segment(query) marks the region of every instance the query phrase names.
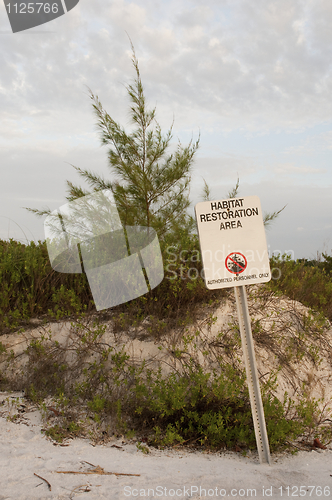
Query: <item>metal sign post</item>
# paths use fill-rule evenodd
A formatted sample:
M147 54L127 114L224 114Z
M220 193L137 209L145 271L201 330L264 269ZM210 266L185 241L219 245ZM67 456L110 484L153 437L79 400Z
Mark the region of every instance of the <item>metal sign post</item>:
M256 364L252 333L245 286L234 287L241 337L241 341L244 357L248 385L249 391L251 408L260 463L264 463L271 464L270 455L269 444L260 390L258 373Z
M255 433L260 462L270 464L270 451L261 396L253 343L250 318L248 308L245 285L264 283L270 281L271 274L261 207L258 196L201 202L196 205L195 210L204 270L204 277L207 288L212 290L222 288L234 287L246 371Z

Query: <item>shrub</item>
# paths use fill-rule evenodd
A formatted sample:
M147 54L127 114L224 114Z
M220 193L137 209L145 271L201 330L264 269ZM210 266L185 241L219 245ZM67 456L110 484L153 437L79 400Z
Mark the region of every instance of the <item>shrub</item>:
M85 274L63 274L55 272L51 267L45 242L30 242L27 246L12 239L8 241L0 240L0 276L2 287L0 298L0 332L5 332L27 324L30 318L46 316L57 319L74 314L81 310L91 311L93 303Z
M313 309L322 312L332 322L332 275L331 266L332 258L323 253L325 261L321 262L317 261L310 261L305 259L291 260L289 256L285 255L281 257L273 257L271 260L271 268L279 269L280 279L272 280L269 284L272 290L283 293L292 299L296 300Z
M236 356L229 360L223 357L216 348L207 351L196 335L182 336L185 348L175 345L169 350L180 364L169 370L168 374L162 373L161 367L151 369L147 360L137 363L128 356L124 345L120 350L104 339L105 326L84 317L73 323L68 345L65 348L46 334L39 339L31 342L27 351L29 359L28 369L15 378L15 389L25 389L26 395L43 408L43 399L51 398L56 415L45 412L44 428L49 436L60 441L70 436L87 436L97 441L109 438L112 434L134 436L148 444L161 447L183 445L214 449L231 449L238 445L243 449L256 449L256 444L248 391L244 369L240 359ZM270 447L272 451L288 446L298 436L323 437L326 442L331 439L331 429L323 428L322 424L326 418L317 403L304 394L299 404L290 400L286 394L282 402L274 396L277 381L276 374L271 372L269 378L261 381L261 389ZM212 370L204 370L198 360L201 354L212 363L214 354L219 367ZM5 389L11 386L3 381L1 388ZM8 362L12 364L13 360L9 353ZM222 342L227 343L228 339L223 335Z

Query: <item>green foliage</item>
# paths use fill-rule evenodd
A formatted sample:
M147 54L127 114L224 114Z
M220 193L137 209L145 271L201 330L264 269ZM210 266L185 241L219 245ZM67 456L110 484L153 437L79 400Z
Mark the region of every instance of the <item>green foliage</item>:
M271 258L271 269L275 268L274 275L280 279L271 280L269 284L272 290L278 291L283 293L292 299L296 300L313 309L322 312L331 322L332 318L332 257L323 253L324 261L310 260L304 259L292 260L289 255L285 255Z
M172 369L166 374L162 372L161 367L152 369L147 362L135 363L131 360L124 347L115 351L113 347L104 344L104 325L82 321L73 324L76 334L71 334L72 344L68 346L68 352L76 353L76 360L72 359L70 368L64 357L65 350L47 335L31 343L27 351L29 358L28 370L21 374L21 388L25 388L27 397L43 408L46 434L55 440L60 441L72 436L85 436L98 440L113 433L131 438L137 435L137 448L143 453L149 453L149 446L191 446L215 449L232 449L239 446L244 450L257 448L244 369L239 360L227 361L222 357L217 357L219 368L206 372L194 357L199 352L208 357L212 357L212 351L200 351L197 333L183 335L184 350L174 346L173 355L181 364L182 370ZM318 402L309 398L304 391L301 401L295 404L286 394L282 402L274 396L277 380L276 373L271 373L268 379L261 381L262 398L270 446L272 451L285 447L300 436L325 438L325 442L332 439L331 432L321 427L326 417L319 408ZM46 396L53 398L56 416L50 412L42 401ZM189 358L181 356L190 353ZM223 343L228 340L223 336ZM214 319L211 315L211 325Z
M96 116L102 144L108 147L109 168L112 175L111 179L107 180L95 173L77 167L73 167L89 185L93 192L105 189L111 189L123 224L129 226L138 225L155 228L161 240L167 235L176 241L178 231L185 230L189 234L195 224L193 218L188 215L187 210L190 205L189 194L189 187L194 156L199 146L199 139L184 146L178 141L177 147L172 146L172 126L164 135L156 119L156 109L149 109L146 102L138 64L133 45L132 46L132 61L136 76L133 83L127 86L130 103L129 111L133 128L129 133L105 111L98 97L89 89L94 111ZM92 193L67 181L69 192L66 200L71 201ZM38 215L50 214L50 210L27 209Z
M45 430L45 435L49 437L55 441L61 443L66 439L70 437L74 437L78 436L81 430L81 426L74 422L64 421L60 424L62 425L56 424L49 427Z
M94 412L94 419L96 422L100 422L100 416L103 412L107 403L105 398L101 398L99 395L95 395L92 400L93 401L88 401L87 404L88 408Z
M153 443L163 445L197 442L212 447L233 446L238 442L253 446L250 406L248 404L248 396L243 386L243 377L235 372L233 368L225 365L223 375L210 380L212 374L204 374L201 368L196 369L192 366L185 376L180 377L173 373L166 378L162 378L160 373L149 376L146 383L140 383L136 388L136 395L141 403L138 412L146 422L152 422L159 428ZM142 400L144 394L144 407Z
M94 309L94 304L85 274L67 274L55 272L50 265L46 245L42 242L25 245L12 240L6 242L0 240L0 274L2 282L2 292L0 296L0 334L30 325L30 318L39 318L38 323L69 318L76 318L82 314L90 314ZM208 291L201 276L202 267L197 236L181 231L176 243L171 244L172 239L170 235L163 241L162 249L165 273L165 278L158 287L141 297L112 309L111 313L114 319L115 329L121 331L131 326L138 326L144 320L148 320L147 331L153 336L160 337L184 319L182 311L185 306L193 321L196 316L197 304L221 297L226 293L222 290L214 292Z
M231 448L238 445L254 450L256 444L248 393L243 372L235 370L232 366L225 364L219 377L211 374L204 374L200 368L191 371L184 378L173 374L165 379L159 374L149 375L147 383L140 382L136 385L135 393L140 405L136 410L146 425L154 425L150 443L161 446L185 444L189 445L194 443L214 448ZM308 416L317 414L317 406L305 400L297 407L285 396L284 402L280 402L277 398L272 396L271 390L275 385L269 380L263 386L263 404L270 446L272 451L287 445L287 441L292 440L303 434L305 430L312 422L312 417L308 421Z
M178 228L190 228L193 220L186 214L190 203L188 195L192 163L199 144L199 140L195 143L190 142L185 148L179 142L175 151L168 153L172 137L172 126L164 136L155 117L155 109L148 109L145 97L136 55L132 46L133 54L132 61L136 75L134 82L126 87L130 101L130 115L134 128L132 132L128 133L104 110L97 96L90 91L90 95L100 131L102 144L109 147L108 154L110 170L114 175L116 180L106 182L101 177L86 170L75 168L83 178L87 180L91 187L95 190L110 188L113 192L123 225L140 225L148 227L153 227L161 239L165 234L177 232ZM69 183L70 191L68 199L73 200L81 193L80 189Z
M91 311L93 303L85 274L67 274L57 273L51 268L45 243L39 241L38 244L30 242L27 246L12 239L8 241L0 240L0 276L2 287L0 297L0 331L7 331L28 323L30 318L40 317L45 315L58 319L75 314L83 310Z
M147 446L146 446L140 442L139 441L136 445L137 449L138 450L142 452L144 454L148 454L150 452Z
M286 393L284 397L284 401L282 402L270 394L264 399L264 411L270 446L272 450L281 446L285 446L285 442L293 440L304 433L305 425L301 421L291 418L290 415L292 407L294 408Z

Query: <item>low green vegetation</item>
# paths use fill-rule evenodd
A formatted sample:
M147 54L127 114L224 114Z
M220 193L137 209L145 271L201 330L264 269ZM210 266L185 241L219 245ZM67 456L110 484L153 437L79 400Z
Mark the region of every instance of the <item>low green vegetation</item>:
M1 334L36 327L36 321L72 320L71 342L64 348L46 332L27 346L28 363L14 382L7 370L16 360L1 342L1 390L25 390L27 397L43 408L43 401L51 397L57 414L44 410L45 434L58 441L74 436L85 436L98 441L117 435L137 439L137 448L147 454L150 446L191 446L214 449L256 449L255 437L243 364L239 354L240 338L235 319L228 331L220 331L216 339L203 345L199 326L204 314L211 319L207 322L211 327L216 319L214 315L215 308L232 292L228 290L208 291L199 275L201 271L197 240L194 236L175 246L163 248L165 279L158 287L144 296L108 311L93 314L93 303L84 275L57 274L51 270L44 243L24 245L13 241L1 242ZM271 267L280 269L280 278L262 286L259 299L268 302L271 294L285 294L312 307L312 313L295 338L291 339L282 353L280 335L273 326L268 332L260 321L253 322L253 333L257 344L267 346L278 359L280 370L293 360L309 358L319 365L319 343L325 327L324 317L331 317L331 302L332 283L330 257L325 256L323 261L293 261L286 257L271 260ZM282 401L275 396L277 378L274 372L260 381L271 451L290 445L301 435L308 440L318 437L326 444L331 440L331 428L321 424L329 415L303 390L300 403L293 401L286 395ZM173 367L166 372L159 366L151 367L148 361L133 362L123 345L119 351L111 340L104 341L106 320L112 325L114 338L131 333L132 338L154 340L174 358ZM205 370L206 362L215 368Z
M4 333L21 326L27 326L31 318L40 317L59 319L70 315L78 309L88 311L92 310L92 298L85 274L61 274L54 271L51 267L48 256L46 244L41 242L36 243L32 242L26 245L12 239L8 241L0 240L0 278L1 282L0 305L0 333Z
M82 313L89 313L95 310L93 300L85 274L67 274L54 272L50 264L45 242L23 244L12 239L8 241L0 240L0 276L2 287L0 297L0 335L22 327L28 327L32 318L39 318L48 321L73 318ZM226 293L222 291L212 292L207 290L201 277L202 269L198 240L196 236L189 236L180 234L175 245L173 238L162 243L162 250L165 272L165 278L160 285L149 293L127 304L116 307L111 311L117 313L116 328L122 328L151 316L155 319L153 327L155 331L162 333L167 325L176 326L177 321L185 321L186 316L195 316L196 305L204 302L209 303L222 297ZM321 313L332 321L332 257L323 253L322 260L291 259L287 256L272 258L270 262L274 277L267 286L276 293L282 293ZM183 307L187 310L183 316Z
M332 322L332 256L323 253L319 260L313 260L303 259L293 260L287 255L272 258L270 263L272 268L276 269L274 276L279 278L270 282L270 286L272 290L283 293L289 297L300 302L309 307L321 312Z
M85 274L65 274L54 271L50 264L45 242L24 244L14 240L6 241L0 240L0 276L2 287L0 297L0 335L17 329L32 326L30 319L39 318L45 322L63 319L73 319L83 312L88 314L95 310L93 300ZM118 313L115 328L122 328L138 322L148 316L154 318L153 327L155 331L162 333L166 325L173 326L179 321L184 321L183 306L187 308L187 314L194 315L195 304L214 299L217 295L207 291L202 279L193 279L201 273L202 267L199 256L197 238L179 237L177 247L164 242L162 249L165 267L165 279L158 287L149 293L127 304L116 307L111 311ZM186 249L187 262L181 262L181 249Z

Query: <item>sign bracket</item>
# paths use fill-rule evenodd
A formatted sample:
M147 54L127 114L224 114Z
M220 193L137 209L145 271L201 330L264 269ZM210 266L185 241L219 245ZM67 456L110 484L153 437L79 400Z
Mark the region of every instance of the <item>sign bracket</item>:
M250 318L249 313L245 285L234 287L241 337L242 346L244 357L252 414L259 457L261 464L266 463L271 465L271 462L268 438L260 389L252 335Z

